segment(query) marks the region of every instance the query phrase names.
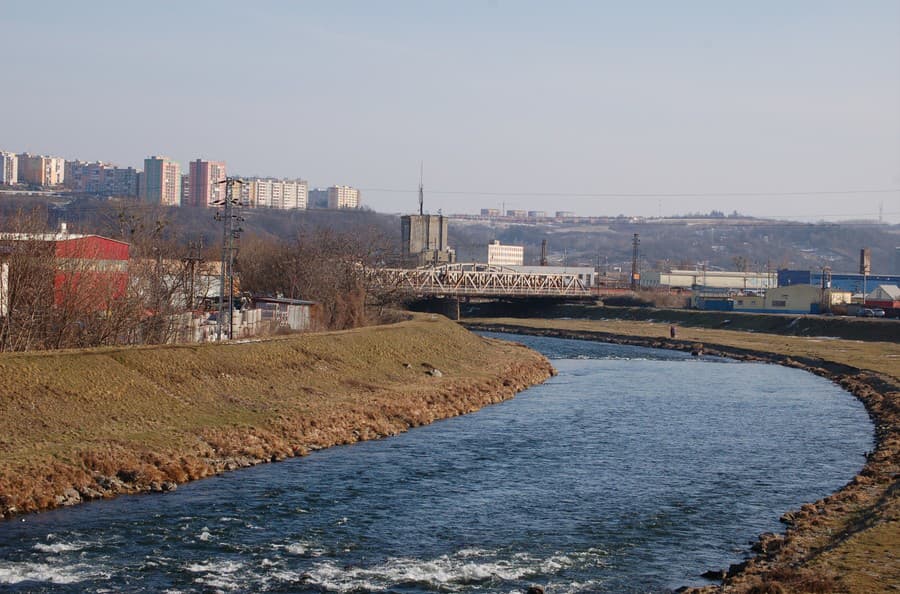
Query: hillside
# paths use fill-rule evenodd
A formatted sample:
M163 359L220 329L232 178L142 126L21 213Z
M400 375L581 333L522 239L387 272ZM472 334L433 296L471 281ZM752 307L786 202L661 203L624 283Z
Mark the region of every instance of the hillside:
M745 262L747 270L764 272L781 268L816 269L830 265L835 272L855 272L858 266L859 250L864 247L871 248L873 273L900 273L894 249L900 245L900 225L881 225L873 223L812 224L727 217L719 218L650 219L634 221L623 217L597 220L588 224L545 222L527 224L495 221L450 221L450 240L462 261L485 261L487 241L497 239L504 243L525 246L525 264L538 264L542 240L547 239L550 264L599 266L601 271L619 269L630 272L633 234L638 233L640 240L640 269L645 270L676 268L693 269L704 262L711 269L735 270Z

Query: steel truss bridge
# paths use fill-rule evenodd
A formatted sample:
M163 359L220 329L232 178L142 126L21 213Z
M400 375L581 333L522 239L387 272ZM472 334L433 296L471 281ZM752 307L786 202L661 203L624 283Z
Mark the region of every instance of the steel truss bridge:
M379 269L376 273L377 283L383 288L418 297L457 297L510 298L588 298L592 296L590 288L576 274L524 273L509 268L473 263L455 263L433 267L423 267L412 269Z

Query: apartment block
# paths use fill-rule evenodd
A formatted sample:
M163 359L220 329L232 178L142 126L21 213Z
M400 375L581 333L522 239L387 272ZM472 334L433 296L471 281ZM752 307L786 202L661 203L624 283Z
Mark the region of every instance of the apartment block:
M358 208L360 203L360 194L359 190L348 186L332 186L327 189L328 195L328 208L333 209L354 208Z
M18 176L19 182L43 187L55 187L63 184L65 175L65 159L40 155L32 155L28 153L20 153L18 157Z
M225 184L217 183L227 178L225 162L209 161L198 159L190 163L189 200L187 206L210 206L225 199L226 190Z
M306 209L308 205L308 183L304 180L294 180L267 178L245 178L241 186L241 197L244 205L253 208L296 209Z
M95 191L99 186L100 172L103 166L102 162L87 162L77 160L73 161L66 161L64 167L65 173L64 178L64 186L68 189L81 192L87 192L88 187Z
M12 185L18 183L18 159L17 155L11 152L6 152L0 151L0 184L5 185Z
M142 178L141 198L147 202L169 206L181 206L181 179L180 164L165 157L157 156L150 156L144 160L144 170Z
M120 196L133 197L138 195L138 172L132 167L122 168L100 162L75 161L65 161L65 187L74 191L104 196Z
M101 180L101 194L107 196L135 197L138 196L138 171L132 167L120 167L110 166L102 169Z

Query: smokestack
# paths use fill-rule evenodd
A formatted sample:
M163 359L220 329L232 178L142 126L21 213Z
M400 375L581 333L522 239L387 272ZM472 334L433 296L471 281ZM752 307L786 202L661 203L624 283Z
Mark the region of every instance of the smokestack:
M871 258L870 249L866 248L862 248L860 252L859 274L866 275L871 274Z
M548 266L547 251L547 240L543 238L541 245L541 249L540 266Z

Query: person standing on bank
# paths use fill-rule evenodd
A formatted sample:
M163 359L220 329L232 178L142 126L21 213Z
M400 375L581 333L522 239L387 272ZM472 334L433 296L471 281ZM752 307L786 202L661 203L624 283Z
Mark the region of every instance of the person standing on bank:
M673 326L670 326L670 336L673 340L676 336L676 329L675 325L671 325Z

